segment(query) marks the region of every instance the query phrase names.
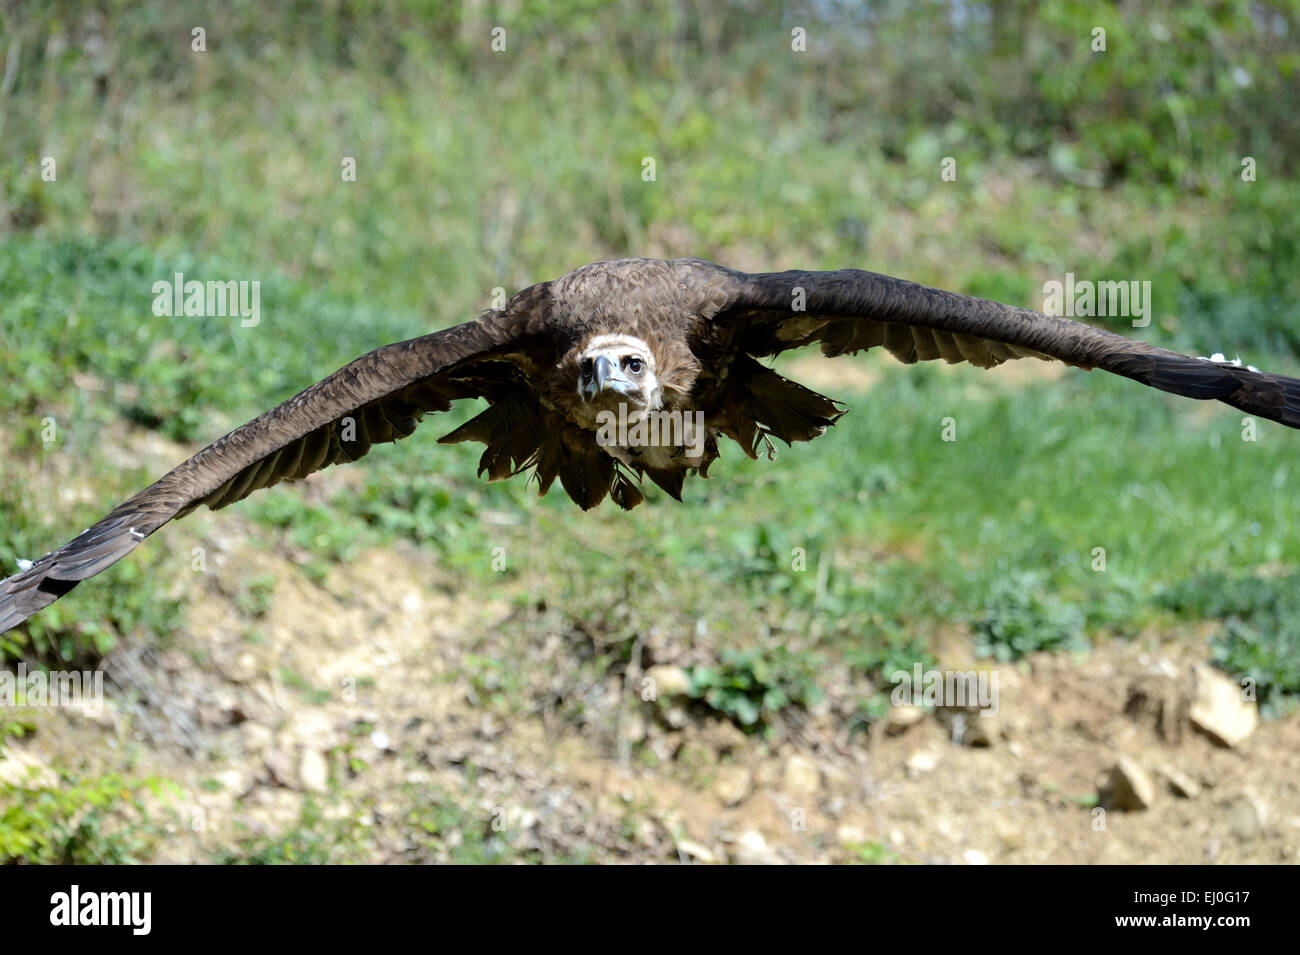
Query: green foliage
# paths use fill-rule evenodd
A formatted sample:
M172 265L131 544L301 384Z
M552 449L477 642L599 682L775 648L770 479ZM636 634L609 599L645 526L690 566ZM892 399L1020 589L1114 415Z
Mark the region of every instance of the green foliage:
M1035 651L1084 651L1090 646L1084 634L1084 614L1078 606L1065 602L1053 592L1040 575L1032 573L1015 573L995 583L983 613L973 624L977 655L1011 662Z
M1222 627L1210 640L1215 663L1235 677L1254 680L1262 713L1275 716L1295 706L1300 697L1300 572L1273 577L1210 572L1189 578L1165 590L1160 596L1160 603L1184 618L1222 620Z
M918 662L927 669L935 664L935 658L923 640L896 627L889 627L881 635L845 651L845 660L854 668L870 675L883 687L889 684L888 676L898 671L910 672Z
M257 617L265 615L270 608L270 599L277 579L272 574L262 574L249 578L239 577L238 589L234 595L234 604L244 616Z
M764 730L772 718L788 707L807 708L823 699L816 681L821 658L813 654L795 654L783 647L769 649L723 650L718 666L695 666L690 669L690 696L725 716L747 731Z
M82 778L64 776L57 786L29 788L21 785L0 784L0 864L123 864L148 862L166 833L163 825L151 816L143 798L147 795L159 796L165 784L155 778L131 782L116 774Z
M882 842L867 842L858 844L848 844L844 847L854 854L850 860L850 864L866 865L877 865L896 864L900 862L900 857L898 853L886 847Z
M236 845L217 854L215 864L275 865L280 864L322 865L362 861L367 839L365 829L354 813L342 815L328 815L316 800L309 798L304 803L299 819L289 830L276 836L246 833L236 837Z
M498 815L488 822L479 814L470 811L445 793L408 787L404 790L409 806L404 820L411 834L412 861L421 863L440 862L475 865L512 863L528 860L530 855L517 850L512 844L512 833L502 816Z

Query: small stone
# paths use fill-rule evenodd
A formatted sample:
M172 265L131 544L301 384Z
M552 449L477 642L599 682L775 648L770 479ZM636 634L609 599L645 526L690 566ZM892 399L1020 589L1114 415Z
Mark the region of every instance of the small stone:
M938 758L931 752L924 750L920 750L910 754L905 763L905 770L908 778L915 779L936 769L938 765Z
M1148 774L1129 757L1121 757L1117 763L1111 768L1108 782L1112 802L1115 808L1126 811L1137 810L1144 810L1150 807L1155 797L1154 786Z
M678 852L700 864L716 865L721 861L718 856L706 847L693 841L683 839L677 842Z
M866 829L860 826L846 823L839 826L836 835L838 842L847 846L853 846L866 845L871 841Z
M513 831L526 831L531 829L537 824L538 818L534 811L517 805L512 805L505 810L503 820L505 827Z
M269 749L273 743L274 735L269 728L260 723L249 721L240 724L239 729L244 751L248 753L257 753Z
M1228 805L1227 814L1229 827L1233 834L1242 842L1252 842L1261 835L1267 816L1266 809L1262 802L1247 795L1242 795Z
M989 859L987 855L981 851L973 848L969 848L963 851L962 856L963 860L969 865L989 865Z
M713 787L714 794L724 807L731 807L739 804L747 797L752 783L752 775L747 768L733 764L720 767L717 774Z
M762 834L756 830L750 830L743 832L737 840L732 851L733 860L739 865L783 865L787 862L768 844Z
M329 714L322 710L307 708L295 715L286 730L288 738L295 742L327 747L333 745L337 733L332 719Z
M223 791L238 796L242 795L246 789L243 774L237 769L231 768L216 774L214 778L221 786Z
M282 749L276 748L270 748L264 753L263 762L275 784L288 788L293 788L298 781L295 777L293 763L289 754Z
M328 764L324 756L319 750L309 747L303 747L298 766L299 778L302 790L310 792L321 793L327 792L329 772Z
M925 716L925 711L922 707L909 705L890 706L886 719L886 731L891 735L899 735L923 720Z
M688 725L690 721L689 713L685 707L679 704L675 703L666 709L663 715L664 720L672 729L681 729Z
M1242 698L1242 687L1230 678L1209 666L1202 664L1195 668L1195 684L1190 714L1192 724L1221 746L1235 747L1254 731L1259 721L1256 705Z
M804 757L796 755L790 757L786 762L783 770L782 785L785 792L791 795L800 796L809 796L815 794L820 787L820 770L812 761Z
M1172 792L1176 795L1188 799L1194 799L1200 794L1200 786L1190 777L1168 764L1163 764L1157 767L1156 771L1167 783Z
M645 671L644 677L652 681L656 697L660 699L684 695L689 691L691 684L690 676L684 668L671 665L655 665Z

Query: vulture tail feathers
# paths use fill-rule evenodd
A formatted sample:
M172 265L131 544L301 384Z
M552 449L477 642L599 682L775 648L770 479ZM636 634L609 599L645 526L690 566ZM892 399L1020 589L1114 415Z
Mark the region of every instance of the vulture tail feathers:
M742 390L741 400L736 402L725 433L737 441L751 458L756 458L759 451L767 443L766 435L771 434L789 445L797 441L808 441L823 434L844 413L844 409L835 401L780 375L751 359L747 358L736 363L733 373Z
M682 493L686 472L682 471L672 471L647 468L645 472L655 484L677 501L682 501Z
M602 451L591 448L585 448L566 441L568 445L559 469L559 477L562 485L572 500L585 511L598 505L608 493L614 477L614 462Z
M457 443L465 441L478 441L486 445L478 466L478 475L487 474L489 482L508 478L537 463L543 442L538 410L534 405L521 399L511 399L495 403L463 425L439 439L439 443Z

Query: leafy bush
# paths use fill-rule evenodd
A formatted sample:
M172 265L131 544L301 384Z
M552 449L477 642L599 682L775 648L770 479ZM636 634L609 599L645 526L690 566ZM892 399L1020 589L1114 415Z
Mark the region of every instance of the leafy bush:
M1015 573L996 582L984 612L973 624L977 656L995 658L1003 662L1016 660L1030 653L1044 650L1059 651L1083 651L1090 646L1084 634L1084 613L1079 607L1062 601L1049 587L1041 575L1034 573Z
M32 788L0 783L0 863L59 864L120 864L149 862L166 829L151 817L141 798L148 792L157 796L165 785L155 777L132 783L115 774L79 779L64 777L57 786Z
M717 667L699 666L691 668L689 695L729 718L747 731L766 729L769 720L787 707L806 707L820 701L823 696L815 680L822 658L812 654L794 654L782 646L772 649L724 650Z

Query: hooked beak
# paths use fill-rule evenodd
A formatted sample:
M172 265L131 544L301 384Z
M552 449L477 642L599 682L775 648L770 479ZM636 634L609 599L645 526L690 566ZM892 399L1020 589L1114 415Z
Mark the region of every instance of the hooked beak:
M630 380L623 376L619 367L615 361L607 356L602 355L595 358L592 379L584 387L584 397L589 400L601 391L612 390L625 395L633 393L637 388Z

